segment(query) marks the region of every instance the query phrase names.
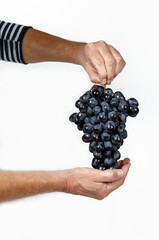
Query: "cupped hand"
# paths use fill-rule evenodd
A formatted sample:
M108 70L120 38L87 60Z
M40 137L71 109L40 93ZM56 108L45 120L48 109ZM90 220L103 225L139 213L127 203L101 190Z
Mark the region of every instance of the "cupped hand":
M124 182L129 170L130 166L130 159L126 158L127 159L121 160L118 163L118 169L101 171L96 169L90 168L77 168L68 170L67 174L66 187L65 192L73 194L81 195L101 200L108 196L110 193L120 187Z
M94 83L99 83L103 85L108 84L110 84L113 79L122 71L126 63L125 62L120 53L112 46L101 40L96 42L88 43L84 46L80 63L87 72L89 76L91 81Z

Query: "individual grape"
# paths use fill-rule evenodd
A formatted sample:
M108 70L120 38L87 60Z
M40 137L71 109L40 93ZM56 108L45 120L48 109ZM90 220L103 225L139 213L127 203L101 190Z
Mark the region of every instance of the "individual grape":
M87 114L88 118L89 116L93 116L93 109L92 108L88 106L87 109Z
M110 102L110 105L113 107L117 107L119 103L118 99L114 97L113 97Z
M117 151L113 153L113 159L117 161L119 158L120 160L121 155L119 151L117 149Z
M119 114L118 115L118 120L123 123L126 123L126 115L122 113L121 113Z
M91 124L93 125L98 122L98 121L96 116L92 116L90 119Z
M75 121L77 114L78 113L74 113L70 115L69 119L71 122L75 122Z
M97 115L97 120L98 118L100 122L105 123L107 121L107 117L105 113L106 112L100 112L98 116Z
M92 91L92 95L95 97L100 97L103 93L103 88L98 85L94 85L97 86L93 88Z
M88 102L91 97L92 96L91 91L87 91L81 98L81 101L85 102L83 103L88 103Z
M127 112L128 108L128 106L127 102L123 100L122 102L121 100L118 106L118 110L122 113Z
M83 128L83 132L86 133L92 133L93 129L93 125L90 123L86 123L88 124L84 124Z
M107 121L105 125L104 126L105 129L108 133L112 133L115 129L115 123L112 121Z
M95 141L99 141L100 139L100 134L95 133L94 131L91 135L92 139Z
M114 134L116 135L112 135L111 139L112 143L116 145L121 143L122 140L119 134Z
M104 164L100 164L98 167L98 169L103 171L107 169L106 165Z
M139 112L139 110L137 106L135 105L129 105L128 111L128 115L132 117L136 117Z
M83 129L83 124L78 124L77 126L78 130L82 131Z
M96 115L98 115L101 111L101 107L99 106L97 106L93 109L93 113Z
M102 102L101 104L103 112L108 113L111 111L112 111L112 109L109 103L105 102Z
M93 108L97 106L98 105L98 101L94 98L93 97L89 99L88 104L91 108Z
M107 88L105 89L104 90L104 95L106 95L113 96L113 92L111 88Z
M109 112L108 115L108 119L115 122L118 118L118 116L117 112L113 111L111 112Z
M139 105L138 101L134 98L131 98L127 100L127 101L129 105L134 105L138 106Z
M93 151L97 150L96 149L97 143L96 141L93 141L89 143L89 151L93 153Z
M98 142L96 146L96 152L100 152L104 151L104 146L103 142Z
M96 169L98 168L101 163L101 160L99 159L93 158L92 161L92 167Z
M98 134L102 132L102 125L101 124L97 124L95 125L94 126L93 130L95 133L99 133Z
M126 100L125 99L125 98L123 94L119 91L118 91L114 93L114 97L118 99L118 101Z
M104 157L108 157L112 155L112 151L110 150L104 150L102 153Z
M104 148L107 150L112 150L113 145L112 145L111 141L105 141L104 144Z
M108 132L104 131L101 135L101 140L104 141L108 141L110 138L110 134Z
M82 121L85 119L86 115L85 113L79 112L78 114L77 112L76 118L77 120Z
M120 133L120 137L122 137L122 139L126 139L127 137L127 132L125 128L123 131L123 133Z
M104 160L104 165L105 165L109 168L113 165L114 161L115 160L111 157L106 157Z
M94 151L93 154L94 158L98 159L102 159L102 153L100 152Z
M82 140L85 142L90 142L91 140L92 139L90 134L86 133L84 133L83 137L82 135Z

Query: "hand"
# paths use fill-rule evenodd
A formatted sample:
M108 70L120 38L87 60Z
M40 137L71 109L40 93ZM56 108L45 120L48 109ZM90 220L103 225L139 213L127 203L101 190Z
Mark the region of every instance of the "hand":
M81 58L80 63L84 68L87 72L89 76L91 81L94 83L99 83L103 85L108 84L110 84L113 79L122 71L126 63L118 51L112 46L103 41L97 41L99 42L88 43L84 45L83 44L83 49Z
M66 183L66 187L65 192L89 197L101 200L108 196L111 192L120 187L124 182L130 167L130 161L128 158L120 161L119 162L117 167L121 169L109 170L101 171L96 169L86 168L77 168L69 170L68 170Z

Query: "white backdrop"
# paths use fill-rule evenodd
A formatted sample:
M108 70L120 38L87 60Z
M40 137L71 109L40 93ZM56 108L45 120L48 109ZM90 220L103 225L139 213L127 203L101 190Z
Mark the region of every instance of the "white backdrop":
M58 240L67 239L74 240L88 239L113 240L118 239L127 240L142 239L147 240L151 239L155 240L159 239L159 210L158 206L159 200L158 190L159 154L158 146L159 140L159 109L158 105L159 101L158 86L159 77L158 56L159 52L158 1L134 0L135 1L121 0L76 1L70 0L46 1L30 0L24 2L19 0L10 1L6 0L1 2L1 20L34 26L33 27L70 40L91 42L92 41L104 40L113 45L120 51L127 63L125 70L115 79L111 86L115 90L121 90L127 98L134 97L140 101L140 114L135 118L128 119L127 126L129 136L121 148L122 158L130 157L132 165L125 184L102 201L79 196L56 193L47 194L6 203L0 204L0 240L17 240L54 239ZM72 123L68 121L69 115L75 110L74 103L78 97L92 86L86 72L79 66L63 63L46 63L23 65L12 63L7 63L0 61L0 168L14 170L50 170L90 166L92 157L88 150L88 145L81 142L81 134Z

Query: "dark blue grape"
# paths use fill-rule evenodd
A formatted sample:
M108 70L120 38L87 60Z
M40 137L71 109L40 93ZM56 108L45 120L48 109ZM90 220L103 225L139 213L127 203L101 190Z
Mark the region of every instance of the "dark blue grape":
M97 120L98 118L100 122L105 123L107 120L107 116L106 116L105 112L101 112L101 114L100 112L97 118Z
M108 141L110 138L110 134L108 132L104 131L101 135L101 140L104 141Z
M110 150L104 150L102 153L104 157L108 157L112 155L112 151Z
M92 116L93 114L93 109L92 108L88 106L87 111L87 116Z
M100 152L94 151L93 154L94 158L98 159L102 159L102 153Z
M97 141L101 140L100 139L100 134L94 133L94 132L90 135L92 136L92 140Z
M119 103L118 99L114 97L113 97L110 102L110 105L113 107L117 107Z
M122 113L127 112L128 108L128 106L127 102L123 100L122 102L121 100L118 106L118 110Z
M120 144L122 140L119 134L114 134L116 135L112 135L111 140L113 144Z
M88 102L88 105L92 108L96 107L98 105L98 101L94 98L90 98Z
M119 91L118 91L114 93L114 97L118 99L118 101L122 101L126 99L125 98L123 94Z
M101 160L99 159L93 158L92 161L92 167L96 169L98 169L99 165L101 164Z
M75 121L77 114L78 113L74 113L70 115L69 120L69 121L74 122L75 122Z
M121 113L119 114L118 115L118 120L123 123L126 123L126 115L122 113Z
M105 141L104 144L104 148L107 150L112 150L113 145L112 145L111 141Z
M88 117L87 116L84 120L85 123L90 123L90 118Z
M82 131L83 129L83 124L78 124L77 126L78 130Z
M134 105L138 106L139 105L138 101L134 98L131 98L127 100L127 101L129 105Z
M90 123L86 123L88 124L84 124L83 128L83 132L86 133L92 133L93 129L93 125Z
M93 113L96 115L98 115L101 111L101 107L99 106L97 106L93 109Z
M129 116L134 117L136 117L139 112L139 110L137 106L135 105L130 105L129 104L128 111Z
M93 96L92 95L90 91L88 91L81 97L81 101L85 102L83 103L88 103L89 99Z
M93 151L97 150L96 149L97 143L96 141L92 141L91 143L90 141L89 147L89 151L93 153Z
M101 124L97 124L95 125L94 126L93 130L96 134L97 132L98 134L102 132L102 128Z
M104 151L104 144L102 142L98 142L96 146L96 152L100 152Z
M90 121L93 125L98 122L97 117L96 116L92 116L90 119Z
M107 121L105 125L104 126L105 129L108 133L112 133L115 129L115 123L112 121Z
M85 113L79 112L78 114L77 112L76 118L77 120L82 121L85 119L86 115Z
M108 119L112 121L116 121L118 118L118 116L117 112L113 111L111 112L109 112L108 115Z
M105 165L109 168L113 165L114 161L115 160L111 157L107 157L103 159L105 160L103 161Z
M126 139L127 137L127 132L125 128L123 131L123 133L120 133L120 137L123 139Z
M85 142L90 142L92 139L91 135L87 133L84 133L83 137L82 135L82 140Z
M111 88L107 88L105 89L104 90L104 95L106 95L113 96L113 92Z
M117 151L113 153L113 159L117 161L119 158L120 160L121 155L119 151L117 149Z
M123 133L125 128L125 124L123 123L121 123L117 128L117 130L119 134Z
M107 169L106 165L104 164L100 164L98 167L98 169L103 171Z
M109 103L103 102L101 104L103 112L107 113L111 111L112 109Z

